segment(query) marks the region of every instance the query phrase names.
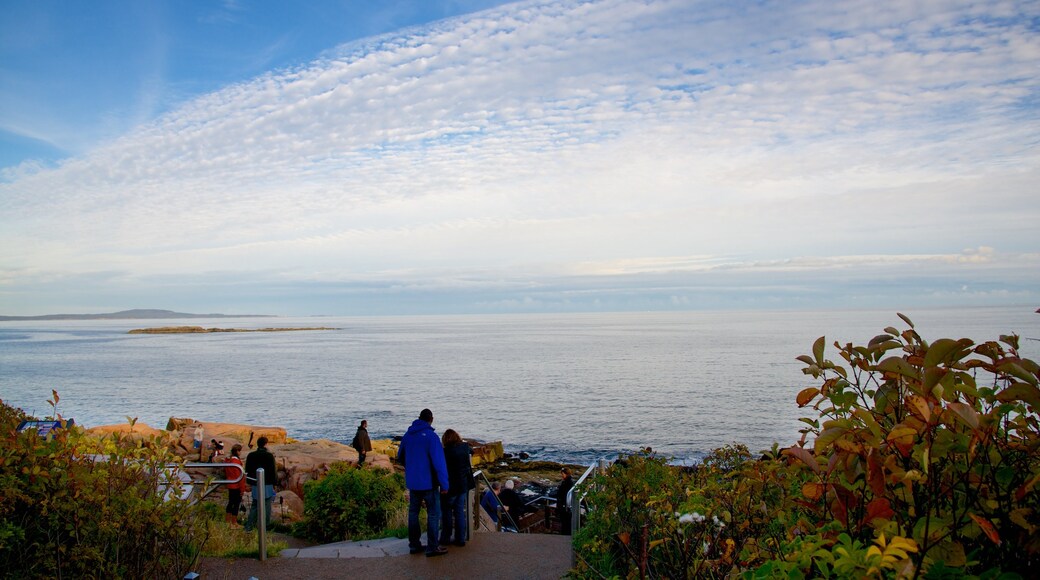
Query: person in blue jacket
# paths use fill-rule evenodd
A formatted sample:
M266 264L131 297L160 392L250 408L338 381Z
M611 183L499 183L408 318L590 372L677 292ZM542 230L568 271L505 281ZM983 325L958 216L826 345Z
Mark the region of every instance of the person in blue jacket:
M424 550L420 540L421 534L419 515L421 507L425 505L427 512L427 544L425 548L426 556L438 556L447 553L447 548L439 545L440 495L447 494L449 487L449 480L444 452L441 441L432 426L433 414L429 409L422 409L418 419L413 422L400 442L397 458L398 462L405 467L405 481L409 494L409 504L408 519L410 553L416 554Z

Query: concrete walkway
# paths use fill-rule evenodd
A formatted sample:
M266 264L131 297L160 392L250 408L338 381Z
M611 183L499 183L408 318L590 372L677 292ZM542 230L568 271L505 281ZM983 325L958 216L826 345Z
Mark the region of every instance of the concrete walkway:
M376 578L437 579L465 578L544 579L558 579L565 576L571 565L571 537L558 535L494 533L475 533L465 547L448 546L449 554L430 558L423 554L409 555L407 540L394 538L355 542L342 542L305 548L284 549L281 556L265 560L206 558L199 565L200 580L247 580L252 577L262 580L329 579L364 577Z

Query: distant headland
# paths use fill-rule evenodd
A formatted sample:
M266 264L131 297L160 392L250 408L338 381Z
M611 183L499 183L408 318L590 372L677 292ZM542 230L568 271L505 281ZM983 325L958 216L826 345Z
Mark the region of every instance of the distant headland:
M168 310L152 309L133 309L113 313L95 314L57 314L34 316L0 316L0 321L34 321L57 320L123 320L146 319L187 319L210 318L250 318L275 317L271 315L249 314L236 314L232 315L212 313L208 314L201 314L181 313Z
M338 330L337 328L323 327L310 327L280 328L276 327L253 329L217 328L205 328L198 326L178 326L176 327L164 327L137 329L130 330L127 334L174 334L215 333L258 332L276 332L295 331L318 330Z

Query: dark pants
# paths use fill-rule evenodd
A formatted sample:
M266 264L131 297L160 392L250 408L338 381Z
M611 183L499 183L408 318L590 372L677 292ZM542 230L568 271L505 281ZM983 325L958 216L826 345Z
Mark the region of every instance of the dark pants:
M557 507L557 516L559 517L561 525L561 534L566 535L571 535L572 531L571 510Z
M224 512L231 515L237 516L240 510L242 499L242 491L237 489L228 489L228 501Z
M468 528L466 520L466 508L467 492L454 495L441 495L441 520L440 543L445 544L450 543L454 531L456 544L468 541Z
M357 464L359 467L363 465L365 461L366 457L366 453L364 452L360 452L358 453L359 457Z
M409 490L409 505L408 516L409 538L409 547L414 550L422 547L421 540L421 528L419 520L420 509L425 505L427 512L427 541L426 552L430 553L438 548L440 512L440 498L439 487L429 490Z

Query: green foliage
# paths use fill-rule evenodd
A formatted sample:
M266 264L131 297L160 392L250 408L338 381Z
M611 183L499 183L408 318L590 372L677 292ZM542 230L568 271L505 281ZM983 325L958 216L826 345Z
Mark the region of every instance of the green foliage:
M305 536L320 542L331 542L375 535L385 529L397 513L406 508L404 479L401 475L378 469L358 469L347 463L333 464L329 473L320 480L310 481L304 485L305 505L302 527Z
M668 465L665 459L645 454L634 455L616 463L606 475L596 478L587 499L590 506L587 522L576 535L575 544L581 560L575 572L580 576L638 576L675 578L724 576L736 568L760 563L777 556L779 542L786 540L787 524L796 520L797 514L784 511L790 504L788 486L776 484L786 480L785 464L776 460L754 461L745 446L733 445L716 450L696 469L685 469Z
M666 536L671 537L678 529L676 512L686 499L685 486L689 474L669 467L662 459L639 453L614 464L607 476L600 476L595 479L592 492L587 499L591 505L604 508L590 511L587 522L574 538L575 546L585 563L578 568L579 572L597 571L608 576L619 575L630 569L656 570L658 562L647 558L651 543L656 548L660 539Z
M99 440L84 436L78 428L60 429L43 439L33 430L17 434L15 420L22 413L0 403L0 576L16 578L110 578L183 577L196 557L206 531L197 508L180 499L163 500L159 484L166 465L179 461L157 440L136 441L118 436Z
M912 540L918 548L907 553L915 569L926 570L937 563L971 573L996 568L1034 576L1040 566L1040 494L1035 487L1040 480L1040 431L1037 413L1040 409L1040 370L1035 362L1019 357L1017 336L976 344L967 339L939 339L930 344L919 336L909 319L902 317L909 327L902 333L891 327L864 346L834 344L846 367L824 359L824 338L815 343L812 356L801 356L805 373L823 381L821 386L804 389L797 397L798 403L820 412L818 418L807 418L802 445L786 451L814 479L803 486L804 505L822 520L834 519L850 537L865 542L877 537Z
M1040 565L1040 366L1020 356L1015 335L977 344L968 339L923 341L908 318L899 315L910 328L902 332L890 328L864 346L835 344L845 366L825 359L826 340L817 340L810 355L798 357L806 366L803 372L822 383L799 392L796 403L818 413L805 419L802 441L790 448L765 452L758 461L740 444L716 450L696 469L676 468L653 456L637 455L613 465L608 476L595 479L587 499L590 508L586 524L574 538L579 563L573 572L576 577L764 578L1037 578Z

